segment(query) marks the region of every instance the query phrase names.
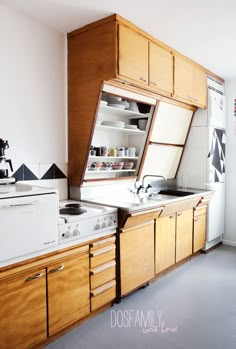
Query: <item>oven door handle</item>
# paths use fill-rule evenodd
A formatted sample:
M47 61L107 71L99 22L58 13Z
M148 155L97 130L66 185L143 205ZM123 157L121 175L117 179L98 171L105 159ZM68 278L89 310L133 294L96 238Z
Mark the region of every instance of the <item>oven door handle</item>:
M11 208L20 207L31 206L36 205L40 203L40 201L32 201L34 202L27 203L15 204L3 205L2 208Z

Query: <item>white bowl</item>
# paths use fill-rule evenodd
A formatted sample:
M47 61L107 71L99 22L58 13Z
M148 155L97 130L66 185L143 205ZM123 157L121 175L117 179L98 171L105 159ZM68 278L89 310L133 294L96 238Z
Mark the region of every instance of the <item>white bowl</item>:
M108 102L108 106L110 106L118 109L122 109L122 110L126 109L126 105L122 104L112 103Z
M113 102L111 101L117 102L118 101L122 101L122 97L111 95L107 95L107 98L106 98L108 102Z
M137 125L130 125L129 124L125 125L125 128L128 129L133 129L137 130L137 128L138 130Z
M115 127L120 128L124 128L125 126L125 122L121 121L102 121L101 124L103 125Z

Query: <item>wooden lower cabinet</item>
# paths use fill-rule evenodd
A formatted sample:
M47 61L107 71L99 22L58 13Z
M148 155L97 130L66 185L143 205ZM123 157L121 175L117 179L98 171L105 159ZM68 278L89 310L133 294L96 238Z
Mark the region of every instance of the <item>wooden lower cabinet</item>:
M159 273L166 269L175 263L175 214L170 214L172 215L165 216L157 219L155 229L155 274Z
M193 253L197 252L205 246L206 238L206 214L207 208L205 207L199 207L194 210L194 214L193 233Z
M90 310L90 301L89 278L89 255L88 252L69 259L62 260L58 263L56 263L48 268L48 319L49 335L53 335L60 330L89 314Z
M120 235L120 260L121 294L122 296L144 284L153 278L155 274L154 271L154 220L138 226L121 230Z
M176 262L178 262L192 254L192 241L193 229L193 209L189 209L181 212L177 212L176 215Z
M22 349L31 348L47 338L47 326L46 293L46 270L42 269L17 275L8 280L3 279L0 283L0 349Z

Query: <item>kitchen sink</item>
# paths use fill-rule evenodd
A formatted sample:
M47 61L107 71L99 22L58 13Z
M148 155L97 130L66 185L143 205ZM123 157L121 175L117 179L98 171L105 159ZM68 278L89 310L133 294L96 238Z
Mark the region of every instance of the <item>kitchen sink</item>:
M193 192L184 191L171 189L165 189L167 190L162 190L157 194L161 194L173 196L181 197L196 194Z

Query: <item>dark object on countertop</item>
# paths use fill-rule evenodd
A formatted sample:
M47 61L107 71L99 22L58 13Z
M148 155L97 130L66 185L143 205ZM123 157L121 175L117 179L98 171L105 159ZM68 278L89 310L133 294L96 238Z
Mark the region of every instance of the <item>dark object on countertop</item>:
M81 204L79 203L69 203L64 205L66 206L64 207L68 208L72 208L77 209L81 207Z
M157 194L162 194L176 196L182 197L183 196L191 195L195 194L194 192L190 192L177 190L171 189L168 189L164 190L159 191L159 193Z

